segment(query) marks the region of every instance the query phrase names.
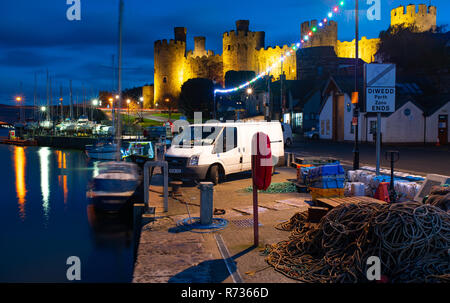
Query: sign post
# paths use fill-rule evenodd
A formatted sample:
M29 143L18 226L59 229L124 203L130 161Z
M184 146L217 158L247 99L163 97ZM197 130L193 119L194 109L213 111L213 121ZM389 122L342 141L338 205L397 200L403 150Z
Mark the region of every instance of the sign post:
M390 113L395 111L395 100L396 90L395 86L396 82L396 64L366 64L365 67L366 107L366 111L377 113L376 134L376 174L379 175L380 173L381 138L381 113Z
M258 131L252 138L252 161L253 207L253 214L254 220L253 224L254 228L254 246L258 248L259 242L259 229L258 206L258 190L266 190L270 186L272 173L272 161L270 140L268 135Z

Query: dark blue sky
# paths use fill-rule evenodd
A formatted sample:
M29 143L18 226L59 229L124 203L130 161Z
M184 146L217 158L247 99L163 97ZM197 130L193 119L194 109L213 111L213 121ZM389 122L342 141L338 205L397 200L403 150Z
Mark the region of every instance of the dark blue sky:
M66 16L67 5L65 0L0 0L0 104L13 104L14 96L20 92L21 85L28 105L33 103L34 74L37 73L39 98L45 103L45 70L48 68L52 80L54 98L58 97L61 84L66 103L67 99L69 80L73 79L74 95L82 96L82 86L89 97L95 96L99 90L111 90L113 85L112 56L117 54L118 0L81 0L81 21L67 21ZM305 21L323 17L339 0L286 0L282 1L264 0L234 0L222 1L200 0L191 1L181 0L156 1L144 0L125 0L123 59L123 87L128 88L153 82L153 43L156 39L173 39L173 26L187 26L188 36L188 48L193 49L193 36L206 36L206 47L221 54L222 44L222 33L234 29L236 19L249 19L251 31L266 31L266 46L286 44L296 42L300 39L300 24ZM367 4L365 0L360 0L361 27L359 35L374 39L380 32L389 26L391 9L400 5L427 3L431 0L381 0L382 15L380 21L368 21L366 17ZM345 11L338 16L339 40L352 40L354 33L354 17L352 11ZM450 0L432 0L432 4L438 7L438 25L450 24ZM354 0L345 0L347 10L354 6Z

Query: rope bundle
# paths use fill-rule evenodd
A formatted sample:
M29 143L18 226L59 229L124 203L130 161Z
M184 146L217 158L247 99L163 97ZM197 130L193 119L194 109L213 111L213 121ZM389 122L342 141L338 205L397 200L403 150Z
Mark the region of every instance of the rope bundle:
M362 202L357 204L344 204L332 210L324 217L316 228L295 228L302 225L304 215L295 215L283 228L292 230L289 240L267 247L267 262L280 272L291 278L305 282L319 283L332 282L361 282L368 281L366 275L368 268L373 264L367 265L367 259L371 256L379 257L381 261L381 274L393 282L442 282L450 280L450 258L449 254L450 244L450 214L434 206L413 202L390 204L383 204Z

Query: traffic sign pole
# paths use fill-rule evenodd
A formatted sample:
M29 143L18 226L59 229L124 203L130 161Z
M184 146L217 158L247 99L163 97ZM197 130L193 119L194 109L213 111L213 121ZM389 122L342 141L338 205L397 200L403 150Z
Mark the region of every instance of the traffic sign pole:
M381 146L381 114L379 111L377 114L377 120L376 145L376 175L379 176L380 174L380 164Z

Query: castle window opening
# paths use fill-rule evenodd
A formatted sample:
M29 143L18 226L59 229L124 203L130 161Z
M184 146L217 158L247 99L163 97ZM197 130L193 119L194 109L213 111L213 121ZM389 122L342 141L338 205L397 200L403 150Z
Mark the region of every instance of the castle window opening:
M231 49L231 45L228 45L228 51L232 50Z
M163 77L163 83L167 83L167 77Z

